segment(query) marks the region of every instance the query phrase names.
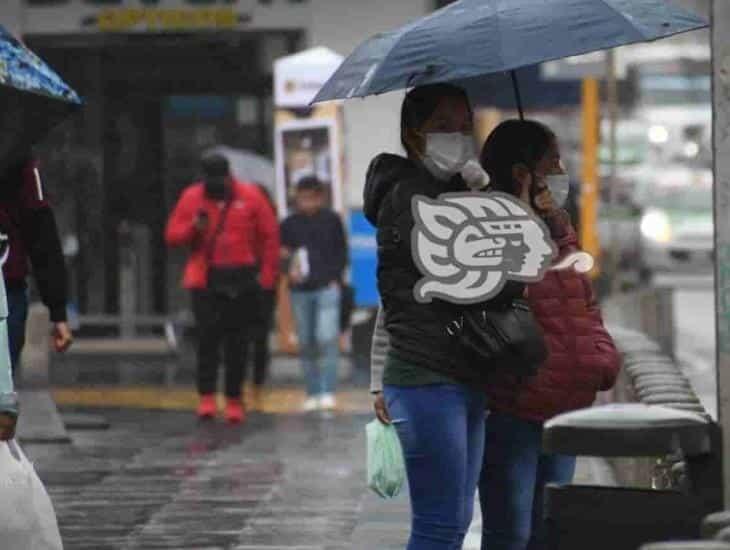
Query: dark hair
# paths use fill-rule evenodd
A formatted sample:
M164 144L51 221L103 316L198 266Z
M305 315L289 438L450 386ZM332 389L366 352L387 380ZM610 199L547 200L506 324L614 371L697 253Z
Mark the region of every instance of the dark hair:
M224 178L230 176L230 165L227 158L219 154L205 155L201 160L201 167L203 174L206 178Z
M409 157L415 155L406 139L408 130L421 128L433 114L442 100L446 98L456 98L463 99L471 111L471 105L465 91L457 86L445 83L438 83L416 87L406 94L401 110L401 142Z
M542 123L532 120L523 120L511 119L501 123L491 132L482 149L479 162L491 178L491 189L512 194L516 194L512 171L513 165L523 163L531 170L534 170L537 164L546 154L556 138L555 133Z
M324 184L315 176L305 176L297 183L296 188L297 191L309 191L322 192L324 189Z

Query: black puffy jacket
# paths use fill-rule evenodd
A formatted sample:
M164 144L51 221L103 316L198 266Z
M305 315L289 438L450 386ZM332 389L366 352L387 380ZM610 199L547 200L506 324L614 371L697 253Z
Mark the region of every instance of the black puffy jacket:
M447 325L457 317L464 307L437 300L425 304L415 301L413 290L422 276L411 256L411 234L414 224L411 205L414 194L435 198L446 192L457 192L469 190L459 176L446 183L436 179L420 164L396 155L381 154L372 161L368 170L364 192L364 212L368 220L377 227L378 263L377 273L378 287L385 313L385 321L393 353L403 360L445 374L464 383L481 386L488 382L486 370L476 369L461 358L458 346L446 331ZM488 307L499 306L523 294L524 285L508 281L501 293L488 302ZM475 307L485 307L485 303Z

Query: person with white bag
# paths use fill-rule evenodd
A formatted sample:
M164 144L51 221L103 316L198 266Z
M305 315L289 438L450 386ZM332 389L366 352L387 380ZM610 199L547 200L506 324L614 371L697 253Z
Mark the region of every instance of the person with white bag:
M8 310L4 280L0 276L0 496L0 539L3 548L18 550L62 550L63 546L53 506L49 497L32 464L27 458L14 438L18 412L18 399L14 390L9 349L7 324ZM0 268L8 256L8 240L7 235L0 233Z

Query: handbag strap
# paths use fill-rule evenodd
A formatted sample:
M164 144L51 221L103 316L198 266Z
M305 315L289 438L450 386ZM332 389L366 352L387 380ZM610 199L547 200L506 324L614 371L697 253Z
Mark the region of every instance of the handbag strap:
M232 196L230 199L226 200L217 225L212 238L207 247L206 252L206 264L211 267L216 244L223 231L225 223L233 201Z

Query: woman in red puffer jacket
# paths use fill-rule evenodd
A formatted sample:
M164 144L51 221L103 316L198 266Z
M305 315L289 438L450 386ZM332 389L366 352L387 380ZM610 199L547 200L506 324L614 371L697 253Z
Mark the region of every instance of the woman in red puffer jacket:
M596 392L610 389L615 382L620 366L620 357L604 325L589 278L570 267L563 270L549 270L541 282L528 285L526 292L530 306L544 333L549 355L534 377L522 384L504 378L488 390L489 412L486 424L485 454L480 483L480 496L483 519L482 550L534 550L546 547L542 522L542 494L546 483L570 483L575 469L575 457L543 453L541 446L543 423L557 414L590 406L596 398ZM579 250L576 236L566 212L559 207L567 196L568 181L561 163L559 147L555 134L545 126L533 121L510 120L499 125L488 138L481 155L481 163L491 180L491 189L505 192L521 197L545 221L560 252L557 263Z

